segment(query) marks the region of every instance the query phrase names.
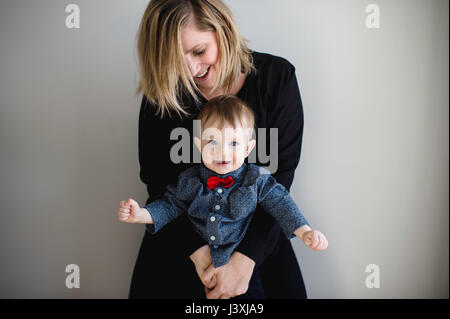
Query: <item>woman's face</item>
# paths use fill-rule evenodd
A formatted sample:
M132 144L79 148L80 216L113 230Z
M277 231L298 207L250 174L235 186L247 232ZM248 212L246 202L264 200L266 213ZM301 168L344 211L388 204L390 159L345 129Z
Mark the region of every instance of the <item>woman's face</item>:
M193 22L191 22L181 30L181 39L184 53L190 72L193 77L196 84L201 91L206 91L210 89L214 86L216 80L218 55L218 48L216 34L212 31L200 31Z

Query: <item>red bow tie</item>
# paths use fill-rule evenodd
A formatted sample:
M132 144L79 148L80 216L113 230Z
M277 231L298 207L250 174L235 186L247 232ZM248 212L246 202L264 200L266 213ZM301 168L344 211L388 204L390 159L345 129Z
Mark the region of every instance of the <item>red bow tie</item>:
M212 176L208 178L207 183L207 187L212 190L220 184L223 184L223 187L227 188L232 186L234 182L233 178L230 176L224 177L226 178L221 178L216 176Z

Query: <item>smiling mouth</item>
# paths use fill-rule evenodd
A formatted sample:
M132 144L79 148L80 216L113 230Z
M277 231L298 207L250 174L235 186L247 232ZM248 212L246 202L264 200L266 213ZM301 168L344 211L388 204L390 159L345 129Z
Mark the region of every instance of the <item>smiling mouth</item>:
M195 76L195 78L200 80L204 79L208 76L209 72L211 66L209 66L203 73L197 76Z

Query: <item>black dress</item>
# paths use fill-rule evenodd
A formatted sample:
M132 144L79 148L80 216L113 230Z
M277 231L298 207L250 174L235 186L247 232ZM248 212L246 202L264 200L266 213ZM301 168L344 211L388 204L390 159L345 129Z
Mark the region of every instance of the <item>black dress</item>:
M272 176L289 191L293 180L295 170L299 162L302 142L303 122L303 109L294 66L285 59L268 54L252 52L257 73L248 75L243 86L237 95L255 111L255 123L258 128L267 128L266 149L269 155L269 128L278 128L278 169ZM196 233L186 216L183 215L153 235L146 231L139 252L132 277L129 298L205 298L204 288L189 257L196 250L207 243ZM162 196L168 184L175 184L179 173L192 166L193 152L198 152L190 139L190 149L182 149L190 152L190 163L172 163L170 156L171 147L183 138L176 134L171 138L171 133L174 128L185 128L189 133L189 139L193 137L193 121L206 101L204 97L200 95L200 104L196 105L191 97L185 95L182 99L183 104L191 115L181 118L173 112L172 116L165 115L163 119L155 114L156 108L143 97L139 118L139 156L141 180L146 184L149 197L146 204ZM236 250L256 261L256 273L259 271L265 298L306 298L306 293L300 269L291 244L272 217L258 206L253 219L243 240ZM258 158L255 164L265 166L269 163L261 163Z

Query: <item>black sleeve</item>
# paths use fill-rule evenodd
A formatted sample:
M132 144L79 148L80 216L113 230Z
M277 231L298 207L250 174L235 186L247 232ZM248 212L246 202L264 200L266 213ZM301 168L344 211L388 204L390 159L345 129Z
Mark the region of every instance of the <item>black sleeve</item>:
M277 171L273 175L278 183L282 184L289 191L293 181L295 170L299 163L302 145L303 129L303 108L301 98L294 67L292 66L290 73L289 79L276 104L276 108L272 111L269 120L270 127L277 127L279 136L279 163Z
M156 174L155 168L163 164L164 160L162 154L154 151L159 148L160 140L152 138L152 134L157 130L159 126L156 120L156 116L154 113L154 106L150 104L144 96L142 100L139 116L138 146L140 170L140 180L146 185L148 196L146 203L146 205L162 196L167 185L161 182Z
M140 178L146 186L148 195L145 205L163 196L169 184L176 184L179 174L188 167L175 164L170 160L170 147L169 138L172 128L180 125L180 123L161 119L155 114L156 108L143 96L139 114L138 145L140 171ZM188 228L183 235L183 252L187 257L206 243L201 237L193 228ZM146 229L150 231L149 225L146 225ZM165 226L170 228L170 225Z
M289 191L294 177L295 170L299 163L302 143L303 127L303 110L302 103L294 67L289 63L289 69L284 82L278 83L280 89L276 91L272 99L273 107L268 110L267 115L267 128L278 128L278 169L272 176ZM261 265L265 258L272 253L281 230L274 219L268 214L258 205L253 219L244 238L236 249L255 261L256 265Z

